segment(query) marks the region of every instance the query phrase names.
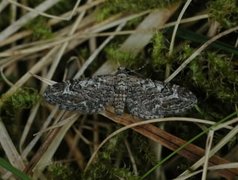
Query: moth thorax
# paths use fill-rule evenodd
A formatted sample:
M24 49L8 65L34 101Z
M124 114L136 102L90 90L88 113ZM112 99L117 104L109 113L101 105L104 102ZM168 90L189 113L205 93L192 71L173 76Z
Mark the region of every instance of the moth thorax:
M126 98L127 90L127 86L124 81L119 81L117 84L116 88L115 89L114 101L115 113L119 115L123 114L124 112Z

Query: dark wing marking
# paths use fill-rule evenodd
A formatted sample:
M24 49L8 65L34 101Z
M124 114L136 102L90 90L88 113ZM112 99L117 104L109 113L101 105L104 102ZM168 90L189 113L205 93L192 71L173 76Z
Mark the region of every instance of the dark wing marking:
M168 115L179 114L184 112L194 106L197 101L195 96L189 91L177 85L172 85L168 84L165 86L162 82L158 81L153 81L149 79L144 80L142 79L133 83L127 96L126 105L129 112L134 115L144 119L149 119L162 117Z
M114 87L110 84L112 80L110 80L110 76L98 76L90 79L80 80L73 80L65 82L55 84L47 88L44 94L44 97L49 103L59 105L60 109L70 110L74 110L78 111L82 113L93 113L103 111L106 105L112 104L113 100L114 92Z

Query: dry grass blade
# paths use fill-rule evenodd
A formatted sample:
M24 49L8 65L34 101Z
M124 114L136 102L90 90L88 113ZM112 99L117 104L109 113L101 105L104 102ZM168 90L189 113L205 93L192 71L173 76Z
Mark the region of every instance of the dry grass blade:
M8 158L10 162L16 166L18 168L22 170L25 168L25 165L20 155L15 147L13 142L6 129L0 117L0 142L2 147Z
M32 76L47 84L49 85L53 85L53 84L57 83L57 82L50 80L46 78L44 78L40 76L33 74L30 72L29 72Z
M211 149L209 153L209 157L213 156L216 152L217 152L226 144L238 133L238 126L235 126L227 135L222 138L222 140ZM198 160L195 164L191 166L192 169L196 169L200 167L204 162L205 157L202 157L202 158ZM186 171L181 174L182 175L186 175L190 173L187 169ZM221 164L223 164L222 162Z
M179 73L196 57L201 54L202 51L204 50L215 41L224 36L238 30L238 26L234 27L223 32L215 36L209 40L205 43L199 48L187 59L181 64L177 70L172 73L165 81L165 83L168 83L169 82Z
M174 5L168 8L157 10L149 14L138 26L134 34L131 34L124 42L121 46L120 49L122 51L131 53L136 55L137 54L149 43L151 39L154 34L154 31L148 31L146 30L156 29L154 30L161 28L165 23L173 14L175 11L179 6L179 4L174 4ZM105 74L110 73L116 70L118 66L115 61L111 61L109 60L101 66L96 73L97 74Z
M21 4L15 1L11 0L6 0L9 2L15 5L27 10L31 12L37 13L42 16L44 16L50 18L64 20L70 20L72 17L75 11L75 10L79 4L80 2L80 0L76 0L78 1L76 2L71 14L67 17L62 18L57 16L52 15L39 11L36 12L36 9L31 8Z
M47 0L45 1L37 7L36 6L35 11L30 12L24 16L22 17L17 21L12 24L0 33L0 41L2 41L8 37L12 34L14 33L31 20L38 16L39 14L36 12L43 12L45 11L54 5L58 2L60 1L58 0Z
M31 160L24 171L28 173L32 173L32 170L36 169L35 170L34 175L36 176L40 175L38 173L45 168L46 165L49 165L53 155L54 154L65 135L68 130L72 125L78 118L78 116L79 115L75 114L74 115L68 118L67 118L68 123L65 123L64 126L57 128L49 132L49 133L44 144L40 147L38 151Z
M214 131L212 130L210 131L209 132L209 133L207 137L206 147L205 152L205 162L203 166L203 169L202 180L206 180L207 178L207 173L209 161L209 154L212 144L214 135Z
M145 125L134 127L132 129L146 137L147 137L152 140L159 143L163 146L169 149L174 151L186 143L187 142L183 140L171 134L170 134L163 130L153 125L149 124L145 124ZM180 151L177 153L189 160L194 162L200 159L205 154L205 150L193 144L189 144ZM131 118L131 116L129 115L118 116L116 115L111 111L106 111L104 115L112 120L117 123L126 126L128 126L134 123L138 122L139 121L135 118ZM229 178L233 178L238 175L238 169L231 169L227 170L222 170L218 172L224 177ZM218 156L214 155L209 160L209 165L218 165L228 163L230 162Z
M237 119L237 91L238 86L237 75L237 48L238 41L235 37L238 29L238 8L232 0L225 4L218 0L202 3L198 1L151 1L101 0L73 1L45 0L41 2L28 0L24 1L6 0L0 2L0 71L0 141L2 148L2 156L17 168L24 170L33 179L74 179L105 179L109 178L130 179L154 179L184 179L190 177L208 179L214 175L228 179L238 176L238 165L229 161L238 161L237 155L238 149L236 136L238 132ZM146 83L165 80L165 84L171 81L192 92L196 96L192 99L197 102L196 108L185 112L188 117L168 117L144 121L127 114L119 116L108 105L116 106L117 88L114 74L120 65L131 70L126 73L131 81L122 79L126 90L119 96L126 97L121 102L125 107L123 112L131 112L134 107L138 117L144 117L147 106L155 107L160 115L163 108L175 115L186 105L177 103L184 92L169 87L172 83L166 84L166 88L175 90L176 101L162 89ZM81 109L79 114L58 109L68 107L73 104L73 108L80 108L82 103L86 110ZM12 170L0 167L1 178L12 178ZM56 106L45 101L43 93L49 94L49 102L58 99L50 97L61 97ZM130 92L134 80L140 84L136 96ZM105 75L95 87L95 75ZM101 97L101 86L104 82L108 86ZM91 83L93 87L90 91L84 91L84 87ZM83 96L86 100L80 99L81 95L74 93L75 86ZM139 101L145 105L145 109L138 107ZM46 87L64 81L50 88L45 93ZM97 105L100 109L107 108L104 112L97 110ZM161 123L158 129L153 123ZM66 83L68 88L60 91ZM96 112L100 114L87 114L87 112ZM91 104L90 98L97 101ZM68 96L68 90L73 92ZM129 101L133 99L134 105ZM118 129L117 125L124 127ZM71 85L75 82L78 86ZM158 171L162 176L158 177ZM155 167L155 162L159 162Z

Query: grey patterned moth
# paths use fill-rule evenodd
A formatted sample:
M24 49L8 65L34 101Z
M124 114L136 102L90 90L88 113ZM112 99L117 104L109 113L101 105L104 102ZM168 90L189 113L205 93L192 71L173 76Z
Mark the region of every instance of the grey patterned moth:
M84 79L82 80L71 80L64 82L55 83L47 88L43 95L47 102L60 106L59 108L71 111L77 111L86 114L98 113L103 111L108 106L114 106L114 111L117 115L121 115L126 111L133 115L143 119L159 118L164 116L180 114L185 112L197 103L197 98L192 92L181 86L173 84L165 84L160 81L153 81L150 79L145 79L130 75L128 71L123 68L119 68L115 74L102 75Z

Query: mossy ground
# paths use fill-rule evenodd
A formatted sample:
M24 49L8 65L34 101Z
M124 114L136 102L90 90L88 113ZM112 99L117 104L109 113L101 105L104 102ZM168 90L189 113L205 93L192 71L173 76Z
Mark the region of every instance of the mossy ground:
M20 30L5 38L0 44L0 65L2 72L0 76L0 119L6 127L17 152L21 154L33 139L35 133L39 132L45 122L51 119L51 126L56 119L65 119L73 115L67 112L65 116L59 111L53 115L54 107L47 104L40 96L45 87L39 80L27 75L28 71L58 81L65 79L72 79L85 62L110 34L115 32L115 26L110 26L102 31L100 29L130 15L150 10L152 12L166 8L170 11L172 6L177 6L177 9L165 23L176 21L184 3L179 5L178 1L112 0L107 0L91 8L87 9L84 3L80 4L86 12L73 38L69 32L74 25L77 16L73 16L69 21L39 16L24 24ZM169 53L173 27L165 27L161 29L144 29L144 33L153 34L147 44L136 54L133 50L133 46L131 51L121 48L129 36L139 32L134 31L148 14L139 17L128 21L122 31L126 34L115 36L107 46L96 56L91 64L86 69L83 76L90 77L106 63L127 67L141 77L164 81L171 74L202 45L209 39L219 33L237 26L238 10L237 2L232 0L212 0L205 2L195 1L191 3L183 18L190 18L207 11L209 19L202 19L180 24L177 33L172 53ZM120 134L109 141L98 154L94 164L84 173L84 169L87 162L102 140L120 127L102 115L91 115L89 116L79 116L77 121L61 141L59 147L55 150L52 164L43 171L46 179L115 179L119 178L130 179L139 179L158 162L149 139L130 130ZM198 99L198 106L182 116L197 118L217 122L231 114L237 111L238 95L238 68L237 33L233 32L212 44L191 61L171 82L179 84L193 91ZM200 125L181 122L169 122L164 124L164 129L170 133L186 140L190 139L211 125ZM162 174L168 179L172 179L191 166L192 162L188 159L176 156L162 165ZM28 12L22 8L17 6L17 10L8 5L0 19L0 31L14 24L13 11L17 15L16 20ZM46 12L59 16L72 10L74 5L68 1L60 1L60 3L52 7ZM49 124L44 130L46 131L28 153L24 161L26 166L38 151L48 136L47 136ZM219 154L228 155L237 145L237 139L234 135L225 146L220 149ZM229 129L223 129L215 133L214 144L219 143L224 136L229 133ZM204 149L207 136L205 135L193 142ZM166 157L172 152L164 147L161 154L161 159ZM26 6L36 7L41 1L29 1ZM65 38L71 38L66 49L62 50ZM9 159L3 147L0 152L2 157ZM54 48L58 48L56 53L48 54ZM147 178L154 179L155 174L151 173ZM54 45L49 45L57 40L61 42ZM56 63L59 55L61 60ZM12 84L7 83L7 78ZM26 130L29 125L31 130ZM23 138L24 133L28 134ZM141 38L136 43L140 43Z

